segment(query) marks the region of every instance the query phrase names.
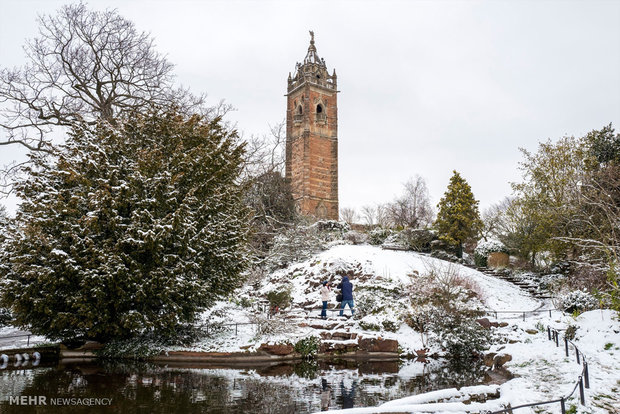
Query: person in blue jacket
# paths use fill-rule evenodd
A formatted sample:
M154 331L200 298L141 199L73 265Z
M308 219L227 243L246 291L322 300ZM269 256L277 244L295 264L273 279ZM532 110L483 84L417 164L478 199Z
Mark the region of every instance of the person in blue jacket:
M338 286L339 289L341 289L342 297L341 309L339 315L342 316L346 305L348 305L351 310L351 315L355 314L354 313L354 306L353 295L352 291L354 287L347 276L343 276L341 283Z

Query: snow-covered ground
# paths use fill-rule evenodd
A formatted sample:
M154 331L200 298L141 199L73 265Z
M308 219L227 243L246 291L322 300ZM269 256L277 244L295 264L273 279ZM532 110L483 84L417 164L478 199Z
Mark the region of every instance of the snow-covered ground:
M305 261L274 272L259 286L248 287L236 299L263 297L269 292L287 287L291 290L293 313L303 317L308 313L302 309L315 308L309 315L316 316L320 307L319 286L322 280L340 281L340 275L348 275L354 285L354 295L360 295L378 286L376 294L380 296L382 290L405 290L430 269L457 271L477 284L481 292L483 305L490 311L515 311L515 313L499 313L497 322L507 322L508 326L493 329L496 334L496 342L489 351L512 354L512 360L504 366L517 377L500 386L501 399L484 404L463 406L460 402L425 407L434 412L463 412L474 409L496 410L503 404L516 405L559 398L571 392L582 369L576 362L573 349L567 359L562 346L557 347L547 339L546 326L562 330L571 324L577 327L575 342L588 361L590 373L590 389L586 391L586 407L579 406L578 392L567 402L567 409L574 405L579 412L598 413L620 412L620 325L612 311L591 311L574 318L558 311L533 313L526 313L525 322L521 312L551 309L553 305L533 298L525 291L510 283L481 273L472 269L417 253L385 250L372 246L337 245ZM309 335L316 335L315 330L291 318L289 323L281 316L283 331L261 335L250 325L240 327L237 335L230 331L203 343L196 344L195 349L236 351L254 349L263 342L275 343L288 341L292 343ZM420 336L400 320L406 310L406 299L391 304L383 313L385 318L394 320L400 325L397 331L369 331L361 328L359 323L370 318L355 319L351 331L361 335L397 339L402 349L407 352L422 348ZM218 303L216 311L221 321L249 321L256 317L250 308L244 308L234 302ZM420 412L420 398L407 401L401 401L402 405L377 408L344 410L341 412L381 412L389 409L398 411L409 405L412 411ZM524 409L516 412L559 412L558 404L536 410ZM204 315L205 319L214 322L218 319L210 312Z
M210 325L211 337L186 349L208 351L236 351L255 350L262 343L294 342L318 333L311 325L323 323L318 318L320 304L319 285L324 279L338 283L342 275L348 275L354 286L354 296L358 304L374 299L380 302L387 292L400 299L385 303L379 315L368 315L347 320L333 317L326 323L344 325L359 336L397 339L403 352L412 352L423 347L421 336L403 322L404 315L411 310L406 291L418 282L420 276L432 270L449 270L473 281L479 288L482 306L489 311L514 311L519 313L499 313L497 322L507 322L507 326L493 329L496 339L489 352L499 352L511 354L513 359L504 366L517 377L500 386L501 398L484 404L472 403L466 407L454 396L434 406L419 406L434 401L427 396L417 396L380 407L341 411L346 413L391 412L460 412L497 409L503 404L516 405L559 398L572 390L583 367L575 362L575 355L572 347L569 358L565 356L563 344L559 347L547 339L546 325L564 331L570 324L577 328L575 342L589 363L590 389L586 391L586 407L579 406L578 392L567 402L567 409L574 405L579 413L620 413L620 326L617 315L608 310L587 312L575 318L557 311L526 314L525 321L521 312L550 309L552 305L533 298L527 292L508 282L481 273L472 269L413 252L391 251L365 245L337 245L304 261L274 272L261 281L246 286L228 300L219 302L202 316L202 322ZM290 289L292 301L291 309L268 320L258 309L259 299L263 300L270 291ZM526 409L516 412L559 412L559 404L534 410ZM229 325L216 331L218 323L239 325ZM362 327L375 324L375 330ZM5 328L0 335L7 335ZM331 304L335 306L335 294ZM258 330L258 322L264 330Z

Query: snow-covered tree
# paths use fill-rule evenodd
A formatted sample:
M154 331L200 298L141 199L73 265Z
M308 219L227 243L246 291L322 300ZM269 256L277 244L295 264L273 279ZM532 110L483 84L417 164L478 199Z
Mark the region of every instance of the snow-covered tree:
M462 254L462 246L464 242L478 235L482 227L478 206L479 201L475 200L474 196L468 183L460 175L457 171L454 171L449 183L448 188L438 205L439 209L435 223L440 238L453 245L458 247L459 258Z
M112 127L102 124L74 129L54 159L35 156L27 180L17 185L17 193L23 201L18 210L10 239L3 248L2 261L9 264L1 272L0 304L12 310L18 324L40 334L59 339L86 338L104 341L150 331L172 337L178 327L194 322L196 314L236 287L245 262L244 253L248 216L238 181L241 170L244 149L235 134L222 126L219 120L206 121L197 116L188 117L171 112L136 115Z

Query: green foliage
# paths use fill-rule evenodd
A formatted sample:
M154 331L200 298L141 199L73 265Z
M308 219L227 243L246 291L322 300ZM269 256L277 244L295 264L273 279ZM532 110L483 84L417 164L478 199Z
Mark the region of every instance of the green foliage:
M487 260L487 256L485 255L483 255L477 252L474 252L474 264L479 267L485 267L488 265Z
M589 144L589 152L596 161L600 164L608 164L613 163L620 166L620 134L614 134L615 131L611 123L609 125L605 126L599 131L596 130L592 131L586 135L585 139Z
M381 326L373 323L367 322L362 320L362 321L359 322L359 325L361 329L371 331L379 331L381 330Z
M242 167L244 149L235 133L228 130L217 120L207 122L198 117L187 118L175 113L154 113L137 115L113 127L106 124L74 130L55 159L35 158L36 167L29 169L29 177L17 185L17 194L22 200L9 241L2 246L2 262L7 264L0 269L0 305L11 308L18 324L54 339L86 338L103 342L149 332L168 337L174 337L178 328L195 321L197 313L229 293L240 284L239 274L246 264L244 242L246 238L248 213L241 200L241 190L236 183Z
M392 320L383 320L382 322L382 326L385 331L392 332L397 332L400 326L400 324Z
M282 309L286 308L290 304L291 300L291 294L290 290L284 289L286 290L277 290L271 291L267 293L267 298L271 306L276 306Z
M439 210L434 225L439 234L439 238L454 246L458 246L458 256L462 257L462 246L465 241L477 237L482 228L482 222L479 215L478 206L479 201L475 200L474 196L469 185L460 175L457 171L454 171L449 183L448 188L438 205Z
M575 338L578 327L579 326L573 325L569 325L566 329L564 336L569 340L574 340Z
M159 355L163 352L165 352L166 344L160 339L150 336L146 336L128 339L112 340L106 343L101 349L96 351L97 356L101 358L110 358L114 359L119 358L138 360L140 360Z
M368 238L369 236L368 242L372 245L380 245L393 233L390 229L379 227L372 229L368 234Z
M576 206L575 202L578 198L578 192L586 172L587 147L583 139L571 137L563 137L555 143L549 141L539 144L538 152L533 154L524 149L520 149L526 159L519 164L524 178L523 183L513 183L513 189L518 196L511 214L519 215L516 221L520 223L518 248L523 255L529 255L533 262L537 253L543 251L550 251L555 257L562 260L567 244L558 238L570 234L570 219L576 214Z
M309 360L306 359L294 365L294 372L298 377L307 379L312 380L317 379L320 371L320 367L315 359Z
M610 350L614 345L613 343L607 343L604 345L604 349L606 350Z
M313 336L309 336L311 337L304 338L298 341L294 346L295 352L299 353L304 359L311 359L315 357L318 352L320 341L317 337Z

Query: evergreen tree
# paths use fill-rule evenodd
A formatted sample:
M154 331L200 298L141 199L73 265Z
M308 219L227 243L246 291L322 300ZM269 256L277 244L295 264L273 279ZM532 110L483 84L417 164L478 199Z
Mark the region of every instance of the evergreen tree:
M470 186L460 175L456 170L449 182L448 188L438 205L439 211L435 223L435 227L439 233L439 238L458 248L458 256L462 258L462 245L466 240L477 237L482 228L482 222L480 218L478 207L479 201L475 200Z
M28 178L16 188L22 200L9 241L3 247L1 279L0 304L11 308L19 325L55 339L89 338L102 341L149 332L170 336L180 327L194 322L197 313L237 287L245 261L244 245L247 233L248 214L238 182L244 150L235 133L224 128L218 119L208 122L196 116L188 118L175 113L137 115L113 127L102 124L93 129L87 127L75 128L58 154L52 160L36 156Z

